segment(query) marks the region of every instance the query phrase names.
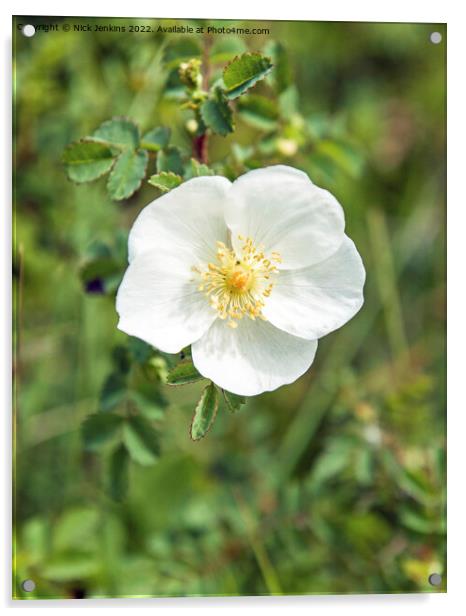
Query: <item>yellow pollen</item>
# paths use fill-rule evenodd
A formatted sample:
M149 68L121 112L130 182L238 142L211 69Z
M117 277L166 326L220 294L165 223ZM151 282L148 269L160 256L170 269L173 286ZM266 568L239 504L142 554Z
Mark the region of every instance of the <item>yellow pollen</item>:
M266 320L262 312L266 298L270 296L274 285L273 279L278 273L277 263L281 263L280 253L273 252L269 256L265 256L263 246L256 246L251 238L237 237L242 244L240 250L236 251L228 247L222 242L217 242L216 262L208 263L205 268L194 267L193 272L197 273L200 277L198 289L206 294L210 305L217 313L221 319L226 321L229 327L234 328L238 327L238 321L244 317L254 320L258 318Z

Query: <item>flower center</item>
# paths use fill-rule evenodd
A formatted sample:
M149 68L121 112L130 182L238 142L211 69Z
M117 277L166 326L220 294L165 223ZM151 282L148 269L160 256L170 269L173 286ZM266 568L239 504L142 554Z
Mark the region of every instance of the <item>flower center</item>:
M238 327L238 320L246 316L253 320L257 317L266 320L261 311L265 304L265 300L270 294L274 285L273 278L279 273L275 264L282 262L279 253L273 251L268 259L264 253L262 246L256 246L251 238L238 237L242 244L240 254L229 248L222 242L217 242L216 262L207 264L207 269L192 268L201 275L201 283L198 288L206 294L213 309L217 311L219 318L226 320L228 325L233 328Z

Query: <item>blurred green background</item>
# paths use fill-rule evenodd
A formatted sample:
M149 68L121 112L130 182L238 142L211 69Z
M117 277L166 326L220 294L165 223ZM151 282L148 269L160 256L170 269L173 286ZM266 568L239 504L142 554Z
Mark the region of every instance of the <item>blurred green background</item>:
M173 389L154 384L169 405L153 414L161 436L162 456L155 466L130 465L128 498L117 504L107 495L108 455L84 450L79 428L84 418L98 409L102 386L112 365L112 349L129 341L117 328L113 296L86 293L78 272L96 241L119 247L124 273L124 234L141 208L159 194L149 184L127 202L112 203L105 190L105 180L78 186L67 180L60 160L64 147L115 115L131 116L143 130L162 124L172 127L174 144L189 149L188 111L180 109L176 69L180 61L202 53L203 38L184 34L39 32L29 40L16 31L17 23L47 23L46 18L17 18L14 22L15 150L14 154L15 242L15 557L14 595L19 598L194 595L413 592L445 589L445 26L422 24L235 22L236 27L269 27L270 34L212 38L219 68L240 48L263 50L272 40L280 42L289 56L290 101L283 101L278 133L246 114L237 113L237 131L227 138L212 137L209 156L233 176L244 168L281 161L304 169L316 183L334 192L346 210L347 230L362 255L367 272L364 308L348 325L322 339L312 369L292 385L250 400L236 415L221 407L214 427L203 441L193 443L187 434L200 386ZM186 22L81 18L66 23L175 25ZM443 575L442 585L434 590L426 580L433 571ZM30 577L37 585L33 594L20 590L21 582ZM441 31L444 41L436 46L429 41L431 31ZM270 79L256 87L265 96L271 96Z

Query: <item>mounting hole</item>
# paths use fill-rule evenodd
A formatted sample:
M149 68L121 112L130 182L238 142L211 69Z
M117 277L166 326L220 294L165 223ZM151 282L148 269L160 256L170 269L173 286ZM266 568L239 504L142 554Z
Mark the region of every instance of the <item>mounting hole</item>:
M34 36L35 32L35 28L34 26L30 24L27 24L23 26L22 31L23 35L28 38Z
M30 579L27 579L23 581L21 585L23 590L27 592L33 592L36 587L36 585L34 581Z
M436 32L432 32L430 36L430 41L434 44L439 44L442 40L442 36L440 32L434 31Z
M442 578L440 574L436 573L432 573L429 577L428 579L429 583L433 586L438 586L441 584L442 580Z

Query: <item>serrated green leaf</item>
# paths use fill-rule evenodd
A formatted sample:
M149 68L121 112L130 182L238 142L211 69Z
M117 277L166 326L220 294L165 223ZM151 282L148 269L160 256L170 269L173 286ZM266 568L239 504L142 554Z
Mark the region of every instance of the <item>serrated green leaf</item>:
M73 181L79 183L89 182L97 179L108 172L114 163L115 157L113 153L109 147L101 143L90 141L83 140L70 144L64 151L62 158L68 177Z
M186 179L190 179L194 177L209 176L215 175L215 171L207 166L206 164L200 163L195 159L191 158L187 167L185 174Z
M182 361L169 372L167 378L167 385L183 385L195 382L203 379L204 378L197 370L192 362L188 359Z
M213 424L217 413L219 401L218 396L218 391L216 387L213 383L210 383L203 391L195 410L191 425L191 437L194 441L199 440L205 436Z
M126 447L121 443L113 452L110 459L108 488L109 494L114 501L122 501L126 496L128 488L129 455Z
M240 410L241 406L246 403L246 399L244 396L240 396L232 393L222 389L224 398L230 411L233 412Z
M115 436L122 423L122 417L111 413L98 413L88 416L81 425L81 432L86 450L96 450L104 445Z
M133 461L146 466L154 464L158 460L160 453L160 447L157 433L148 420L139 415L134 415L128 419L123 428L123 439L129 454Z
M216 133L225 136L233 131L234 127L233 120L233 113L228 101L222 92L220 88L217 88L209 99L202 104L200 110L202 118L206 126Z
M227 97L231 99L238 97L266 76L270 72L273 67L271 59L258 53L251 53L247 52L237 57L226 66L223 71L223 80Z
M141 147L148 150L153 151L158 151L163 148L167 147L170 140L171 132L170 128L166 127L157 127L146 133L142 138L141 143Z
M180 185L183 181L182 177L172 172L162 172L157 174L153 175L149 178L148 182L163 192L167 192L176 187Z
M107 188L112 199L117 200L122 200L130 197L139 187L144 177L148 160L148 155L146 151L140 150L136 151L130 150L126 150L121 153L116 162L108 179Z
M182 176L184 169L181 151L176 147L172 146L160 151L157 156L157 169L158 173L165 172L170 172Z
M114 118L103 123L93 134L92 138L96 140L100 140L110 144L120 149L127 149L125 148L136 149L139 145L139 129L132 121L126 118Z
M273 130L276 126L278 115L277 105L272 100L260 95L252 94L238 99L237 108L243 120L252 126L264 130Z

